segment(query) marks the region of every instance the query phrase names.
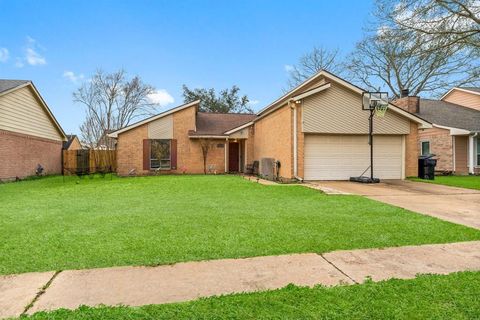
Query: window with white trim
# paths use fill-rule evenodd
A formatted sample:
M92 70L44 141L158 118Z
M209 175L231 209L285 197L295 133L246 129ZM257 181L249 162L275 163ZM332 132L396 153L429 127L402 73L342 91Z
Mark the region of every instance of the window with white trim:
M156 140L151 140L150 145L150 169L156 169L167 170L171 169L171 140L166 140L154 139Z
M430 153L430 141L422 141L421 144L421 155L429 155Z

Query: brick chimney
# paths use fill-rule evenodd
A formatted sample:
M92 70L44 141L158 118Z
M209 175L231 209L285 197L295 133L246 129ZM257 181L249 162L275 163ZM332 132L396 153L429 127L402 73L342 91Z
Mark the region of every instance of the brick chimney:
M401 92L401 97L393 101L394 104L399 107L411 113L418 113L420 108L419 103L420 105L420 97L416 96L409 96L409 90L404 88Z

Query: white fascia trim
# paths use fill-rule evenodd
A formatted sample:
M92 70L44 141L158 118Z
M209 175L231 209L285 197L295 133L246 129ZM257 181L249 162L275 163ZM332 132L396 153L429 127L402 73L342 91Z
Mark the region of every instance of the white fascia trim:
M290 91L286 94L258 112L259 117L253 121L255 121L261 118L267 114L272 112L283 106L287 101L283 101L296 91L307 85L318 78L323 76L334 81L347 88L359 94L361 94L366 91L350 83L327 71L322 70L295 88ZM422 129L432 128L431 123L420 118L394 105L389 104L389 108L401 115L421 125ZM269 110L268 109L274 106L280 103L282 104L276 107ZM265 114L261 114L266 111L271 111Z
M205 139L205 138L209 139L207 138L214 139L228 139L228 136L224 136L210 135L193 135L188 137L192 139L198 138L202 138Z
M296 101L303 99L309 96L317 93L327 89L331 87L331 85L330 83L326 83L316 88L310 90L304 93L297 96L294 96L292 99Z
M440 98L440 100L442 100L447 96L454 90L462 91L465 92L477 95L480 95L480 92L472 91L467 89L455 87L451 89Z
M195 105L201 102L199 101L201 100L195 100L195 101L182 105L176 107L171 109L152 117L143 120L123 128L106 135L112 138L117 138L119 134L137 127L150 122L161 118L179 111Z
M252 125L253 125L253 121L251 121L249 122L244 124L238 127L232 129L228 131L224 132L224 134L229 135L236 132L248 127Z
M433 123L433 127L439 128L441 129L445 129L450 131L450 135L468 135L472 133L471 131L463 129L451 127L434 124Z
M273 102L262 109L256 114L260 115L266 111L273 106L285 100L292 94L302 88L306 86L318 78L325 75L325 71L320 71L302 83L285 94L278 99Z

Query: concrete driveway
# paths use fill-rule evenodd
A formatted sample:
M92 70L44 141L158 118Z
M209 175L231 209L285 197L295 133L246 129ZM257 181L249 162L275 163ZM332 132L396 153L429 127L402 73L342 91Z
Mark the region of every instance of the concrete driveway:
M378 184L364 184L345 181L318 181L310 183L316 186L320 189L328 191L334 194L345 193L361 195L379 201L420 213L436 217L448 221L480 229L480 191L419 182L406 181L402 180L385 180Z

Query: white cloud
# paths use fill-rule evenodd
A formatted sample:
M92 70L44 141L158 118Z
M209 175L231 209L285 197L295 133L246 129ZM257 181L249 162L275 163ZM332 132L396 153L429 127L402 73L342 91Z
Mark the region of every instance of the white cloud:
M39 52L46 51L44 47L38 44L36 40L28 36L27 37L27 43L24 49L25 54L24 57L17 57L16 60L15 66L19 68L23 67L26 64L33 66L45 65L47 63L46 58Z
M4 48L0 48L0 62L6 62L9 58L9 53L8 49Z
M165 106L174 102L175 101L173 97L164 89L160 89L158 90L157 90L153 93L148 95L148 98L151 103L160 104L161 106Z
M33 66L46 64L46 59L36 51L32 48L27 48L26 51L26 59L27 63Z
M249 105L253 106L257 105L260 101L258 100L250 100L249 103Z
M66 71L63 73L63 77L67 79L73 83L78 83L78 82L83 80L84 79L84 75L83 74L79 74L77 75L72 71Z
M284 65L284 70L288 73L294 70L294 67L291 65Z

